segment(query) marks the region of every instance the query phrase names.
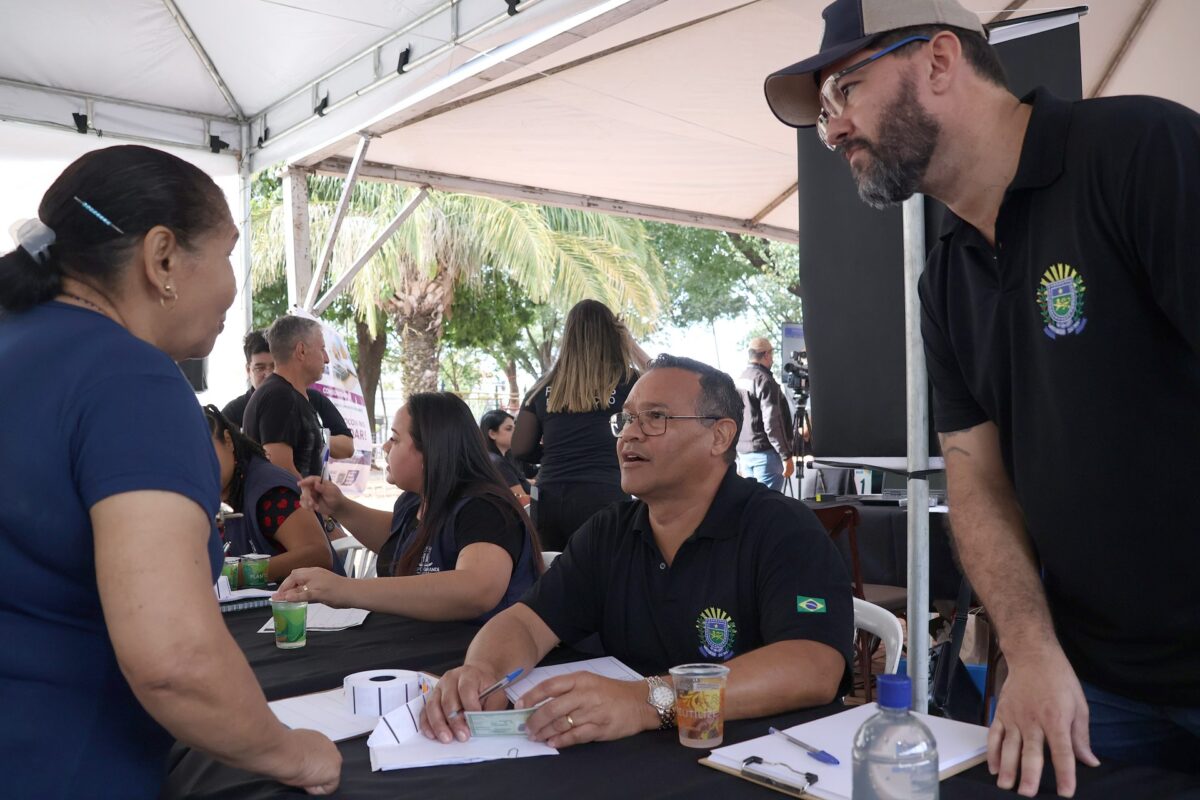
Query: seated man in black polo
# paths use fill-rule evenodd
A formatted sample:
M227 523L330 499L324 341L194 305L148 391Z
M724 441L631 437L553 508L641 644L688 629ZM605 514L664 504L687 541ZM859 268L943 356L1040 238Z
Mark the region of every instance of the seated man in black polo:
M743 413L741 399L730 376L692 360L664 355L653 361L614 420L623 489L640 500L616 504L596 514L569 539L567 549L523 599L488 622L471 643L463 666L446 673L431 696L421 720L422 733L445 742L470 736L463 714L447 719L459 709L478 710L480 691L513 669L534 667L559 641L571 644L598 632L606 652L649 677L645 682L622 682L583 672L548 679L520 698L522 708L552 697L529 718L530 737L556 747L623 737L672 724L674 711L668 668L687 662L725 662L729 669L725 716L730 719L764 716L830 702L848 687L853 630L851 583L842 560L814 515L801 503L737 475L733 466ZM487 697L487 709L503 707L503 692Z

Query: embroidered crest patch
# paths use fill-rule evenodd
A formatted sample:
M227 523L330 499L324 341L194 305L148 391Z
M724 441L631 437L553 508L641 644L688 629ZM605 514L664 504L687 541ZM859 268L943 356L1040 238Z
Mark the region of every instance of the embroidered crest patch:
M1074 268L1067 264L1059 263L1051 266L1045 271L1036 295L1036 299L1045 325L1043 332L1051 339L1070 334L1082 333L1088 319L1084 315L1086 287L1082 278Z
M703 611L696 621L696 627L701 642L700 653L706 657L726 660L733 656L733 647L737 634L736 622L724 611L714 607L709 607Z

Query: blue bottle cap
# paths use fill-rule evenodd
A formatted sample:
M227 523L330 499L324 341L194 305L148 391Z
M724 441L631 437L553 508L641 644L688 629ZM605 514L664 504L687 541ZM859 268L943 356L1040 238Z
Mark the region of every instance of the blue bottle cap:
M911 706L911 680L907 675L885 674L878 677L878 705L883 708L908 710Z

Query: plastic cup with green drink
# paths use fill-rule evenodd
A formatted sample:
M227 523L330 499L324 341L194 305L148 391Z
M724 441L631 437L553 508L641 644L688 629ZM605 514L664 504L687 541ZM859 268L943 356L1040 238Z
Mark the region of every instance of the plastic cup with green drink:
M308 603L304 601L294 602L271 600L275 631L275 642L277 647L283 649L291 649L300 648L306 646L307 607Z

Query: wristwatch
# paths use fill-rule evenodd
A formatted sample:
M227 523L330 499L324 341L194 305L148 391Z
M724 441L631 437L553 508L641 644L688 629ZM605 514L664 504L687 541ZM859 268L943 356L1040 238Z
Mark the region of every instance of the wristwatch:
M662 678L657 676L651 676L646 679L649 689L647 701L657 712L660 722L660 729L669 729L675 727L676 722L675 693L673 687Z

